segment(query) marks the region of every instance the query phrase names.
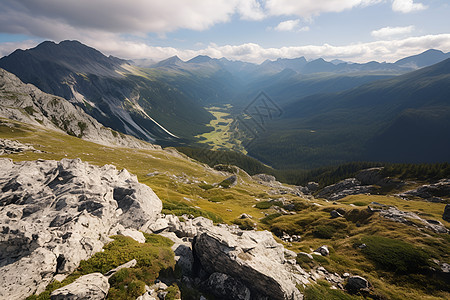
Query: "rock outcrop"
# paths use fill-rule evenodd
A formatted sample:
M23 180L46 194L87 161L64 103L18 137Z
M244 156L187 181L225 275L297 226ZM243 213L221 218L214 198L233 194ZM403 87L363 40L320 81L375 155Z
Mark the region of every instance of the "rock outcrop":
M328 200L335 201L343 198L349 195L363 194L372 192L376 189L370 185L362 185L360 181L355 178L348 178L335 184L327 186L317 193L316 198L324 198Z
M424 219L414 213L399 210L396 206L389 206L378 203L373 203L367 207L370 212L378 212L380 216L381 216L390 220L419 228L419 229L423 227L436 233L448 233L449 231L442 223L436 220L430 219ZM421 222L422 226L418 226ZM416 222L411 221L415 220Z
M415 189L407 191L397 195L398 196L404 198L411 199L415 197L421 198L427 201L432 202L444 202L444 199L441 197L450 198L450 179L442 179L436 183L432 184L423 185Z
M214 273L209 276L206 284L209 290L215 295L217 299L223 299L250 300L250 290L241 282L231 277L226 274L220 273Z
M8 159L0 159L0 229L2 233L0 237L0 298L21 299L33 293L40 293L55 276L64 276L73 272L81 260L86 259L102 249L104 243L109 242L109 237L129 227L135 229L146 229L158 216L162 208L162 203L150 188L138 182L136 177L125 170L119 171L112 165L106 165L102 167L93 166L78 159L71 160L51 161L41 160L15 163Z
M311 276L297 265L295 259L296 254L287 250L280 244L275 241L271 233L267 231L243 231L236 226L222 225L224 224L214 225L210 220L200 217L182 222L176 216L168 215L155 222L155 226L149 228L170 239L175 243L172 247L175 253L175 257L184 274L188 276L195 285L201 289L207 289L219 299L259 299L302 299L302 296L295 284L308 284Z
M447 204L444 209L443 216L442 215L443 220L450 222L450 204Z
M52 292L50 299L53 300L82 299L101 300L106 298L110 286L106 277L99 273L92 273L80 277L72 283L68 285L58 289Z
M364 278L360 276L350 276L347 281L346 288L349 292L353 293L360 292L368 292L370 287L370 283Z
M30 151L37 152L37 151L32 145L26 144L21 143L17 141L5 139L0 139L0 155L7 154L15 154L27 151Z
M296 282L301 283L300 274L297 278L294 273L287 269L288 264L284 256L284 249L282 245L277 243L270 232L264 231L243 231L238 234L234 234L225 228L215 227L208 231L203 233L196 237L194 244L194 252L204 270L208 273L224 273L236 279L245 285L255 294L269 297L271 299L299 299L302 297L296 286Z
M14 75L0 68L0 117L11 119L36 126L64 132L81 138L90 141L109 146L122 146L134 148L156 149L161 147L145 143L133 137L116 132L103 126L95 119L87 114L79 107L74 105L67 100L63 98L48 94L43 92L31 84L26 84Z

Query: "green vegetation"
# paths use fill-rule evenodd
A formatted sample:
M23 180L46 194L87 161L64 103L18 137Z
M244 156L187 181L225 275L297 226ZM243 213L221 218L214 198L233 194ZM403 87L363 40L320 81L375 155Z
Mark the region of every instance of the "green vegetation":
M331 284L324 280L320 280L315 284L309 285L305 288L304 293L304 299L307 300L350 300L361 299L361 297L353 296L346 293L340 290L331 289Z
M212 167L219 164L232 165L238 166L243 169L251 175L262 173L272 174L274 170L266 166L257 160L247 156L239 152L232 151L228 150L213 150L202 148L176 147L176 149L181 152L199 161L207 164Z
M192 215L193 217L197 217L201 216L210 219L215 223L219 223L223 221L221 217L211 212L192 207L185 203L170 200L166 200L168 201L163 202L163 208L162 213L167 214L173 214L178 216L187 215Z
M283 205L281 201L262 201L257 203L256 203L255 207L259 209L267 209L273 206L281 206Z
M35 111L33 107L34 106L26 106L28 107L24 107L25 112L30 115L33 115Z
M279 237L284 233L301 235L301 241L284 244L292 251L309 253L324 244L329 245L330 255L326 257L314 255L313 261L297 261L304 269L323 266L331 272L343 273L347 272L365 277L371 282L375 291L387 299L420 299L435 300L448 298L448 287L443 279L434 273L420 271L415 274L404 274L389 270L379 265L361 249L355 248L354 244L368 243L363 241L365 237L377 236L406 243L417 249L422 249L433 259L449 263L447 253L450 253L450 238L444 234L436 234L417 225L421 229L381 218L378 214L368 212L365 206L373 202L396 206L401 210L413 212L424 218L439 220L446 226L450 224L442 219L442 214L445 204L411 200L407 201L387 195L352 195L339 200L334 204L321 199L307 200L290 193L281 195L274 194L271 187L259 184L241 172L238 175L238 184L229 189L209 188L230 176L221 174L169 150L148 150L105 147L56 132L48 131L11 121L7 121L9 125L0 124L0 137L14 139L24 143L30 143L42 153L24 152L19 154L5 155L15 161L45 159L79 158L96 165L112 164L136 174L140 182L151 187L163 202L163 213L181 215L203 216L211 219L215 222L235 223L249 229L252 225L238 219L243 212L254 217L249 221L255 223L257 229L270 230ZM141 287L144 277L134 271L125 276L134 282L126 293L137 293ZM345 209L344 217L330 220L330 211L339 208ZM198 292L180 284L179 287L184 298L190 295L198 295ZM281 206L291 214L281 214L278 207L271 207L281 198L290 206ZM324 176L333 177L347 172L345 168L339 169L332 167L335 172L323 172ZM118 279L116 288L118 295L124 295ZM48 290L59 287L61 283L55 282L49 285ZM331 235L329 239L323 239L323 233ZM158 272L160 278L168 267ZM313 176L321 176L319 172Z
M239 226L240 229L245 230L251 230L255 229L256 225L252 220L247 218L243 219L239 218L240 219L234 219L232 223Z
M425 251L411 244L398 240L377 236L366 236L360 239L367 246L362 249L362 253L379 267L388 271L391 271L402 274L418 273L423 272L430 267L429 256Z
M145 285L152 285L157 278L162 274L175 278L175 264L173 251L171 249L173 242L168 239L158 235L144 233L146 239L146 243L142 244L129 237L121 236L113 236L114 241L104 246L104 251L96 253L89 260L81 261L78 269L61 282L55 281L48 285L43 293L31 296L26 299L31 300L39 300L50 299L50 294L55 290L71 283L81 276L92 273L97 272L104 274L108 271L133 259L137 259L137 265L132 268L126 268L119 271L110 278L109 282L111 286L108 295L108 299L135 299L145 292Z
M80 130L80 134L77 136L80 138L83 136L85 129L86 131L87 125L85 122L80 122L82 121L78 122L78 126Z
M177 150L199 161L207 164L212 167L219 164L232 165L238 166L251 175L262 173L273 175L280 181L290 184L299 185L305 185L311 181L318 182L321 187L335 183L341 180L355 176L358 171L369 168L376 167L384 167L382 174L383 176L396 177L401 179L416 180L436 180L450 177L450 163L410 164L373 162L353 162L307 170L303 169L273 169L267 166L255 159L238 152L226 150L214 150L197 148L177 147Z

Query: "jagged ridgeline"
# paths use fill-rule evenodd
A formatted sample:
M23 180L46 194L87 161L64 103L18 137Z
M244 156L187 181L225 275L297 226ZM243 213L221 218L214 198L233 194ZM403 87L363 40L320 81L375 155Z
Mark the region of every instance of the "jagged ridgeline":
M318 299L449 299L450 166L448 162L448 102L449 54L433 50L392 63L353 64L301 58L267 61L259 65L200 56L185 62L176 57L141 67L146 61L131 62L107 56L74 40L59 43L47 42L27 51L18 50L0 60L0 71L0 299L219 299L273 299L277 300ZM243 130L231 120L250 116L241 114L263 86L274 92L270 100L281 108L281 116L268 121L249 146L228 133ZM227 145L252 155L223 150ZM183 147L162 147L142 140Z
M107 57L98 51L76 41L64 41L58 44L51 42L45 42L29 50L17 50L11 54L0 59L0 67L16 75L24 82L33 84L43 91L69 100L104 125L122 133L130 134L147 141L154 141L158 139L166 140L188 138L207 130L204 124L208 123L212 116L199 104L172 86L150 74L145 73L133 66L127 61L113 57Z
M157 63L134 62L106 56L94 49L75 41L64 41L58 44L45 42L29 50L18 50L0 60L0 66L19 77L23 82L33 84L45 92L63 97L81 108L105 127L166 146L195 146L202 141L221 149L224 140L204 140L204 134L212 130L216 133L222 132L227 138L227 148L243 144L246 130L243 126L228 127L221 122L213 122L212 107L218 106L230 118L244 117L243 113L262 89L282 111L280 117L265 123L263 130L258 130L256 139L241 151L277 169L309 169L355 161L379 161L412 163L441 162L449 160L450 146L448 141L450 122L448 96L449 76L449 53L432 50L391 63L376 63L354 64L343 62L328 62L322 59L307 61L304 57L293 59L280 59L256 64L199 56L185 62L175 56Z

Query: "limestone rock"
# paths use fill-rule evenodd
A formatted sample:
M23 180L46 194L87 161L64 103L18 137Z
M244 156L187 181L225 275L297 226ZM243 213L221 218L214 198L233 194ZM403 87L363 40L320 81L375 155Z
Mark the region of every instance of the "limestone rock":
M20 142L7 139L0 139L0 155L20 153L26 151L30 151L37 152L37 151L32 145L20 143Z
M118 234L130 237L140 243L145 243L146 241L146 239L142 232L139 231L135 229L130 228L126 228L126 229L119 231Z
M307 188L309 192L314 192L318 190L319 188L319 184L316 182L308 182L306 186L306 188Z
M122 269L127 268L131 268L135 266L136 266L137 262L136 259L134 259L130 261L115 268L110 270L103 275L107 277L109 277L108 278L112 276L117 272Z
M247 286L251 291L251 295L261 295L273 299L302 299L302 296L296 287L296 283L307 282L306 278L290 269L286 263L283 246L275 241L271 233L267 231L238 231L235 233L224 227L213 227L200 234L195 238L193 246L195 254L204 270L209 274L216 273L222 273L232 277Z
M52 292L50 299L53 300L81 299L86 300L105 299L107 295L110 286L106 277L99 273L92 273L83 276L79 278L72 283L68 285L56 290Z
M363 194L372 192L375 188L373 186L369 186L361 185L361 182L355 178L348 178L335 184L325 187L315 196L318 198L324 198L332 201L336 201L349 195Z
M332 210L330 213L331 218L335 218L342 217L342 214L340 213L336 210Z
M370 287L370 283L364 278L360 276L353 276L349 277L346 285L346 289L351 292L368 291Z
M321 254L322 256L326 256L329 255L329 250L327 245L322 245L324 246L321 246L313 252L315 252Z
M192 250L192 245L190 242L186 242L179 238L172 232L163 232L159 234L168 238L174 242L174 245L170 248L174 251L176 264L180 267L183 274L186 275L191 275L194 263L194 258Z
M207 281L207 286L210 291L215 295L217 299L227 299L246 300L250 300L250 290L243 284L232 277L222 273L214 273L210 275Z
M21 299L35 292L40 293L54 276L67 275L74 271L81 260L87 259L102 249L105 243L110 241L109 236L116 233L117 228L129 227L135 230L140 228L149 220L155 220L161 211L162 203L149 187L138 182L136 176L129 174L126 170L118 171L114 166L108 165L101 167L93 166L78 159L64 159L58 162L41 160L15 163L8 159L0 159L0 227L2 231L0 238L0 298Z
M445 179L441 179L438 183L423 185L415 189L407 191L403 193L396 195L404 198L412 198L417 197L422 198L427 201L434 202L444 202L440 197L450 197L450 178Z
M372 210L373 211L378 212L381 216L390 220L408 225L417 227L417 223L410 220L411 219L416 220L423 224L423 228L424 227L437 233L448 233L449 231L442 223L436 220L427 220L423 219L416 214L411 212L402 211L394 206L390 206L382 205L380 209Z
M269 182L273 182L277 180L276 179L273 175L263 174L255 174L257 175L253 175L252 178L257 181Z

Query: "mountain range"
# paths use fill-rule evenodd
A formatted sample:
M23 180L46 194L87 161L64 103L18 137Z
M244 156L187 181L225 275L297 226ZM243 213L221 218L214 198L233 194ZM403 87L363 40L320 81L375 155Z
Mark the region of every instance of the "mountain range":
M148 60L131 61L104 55L95 49L74 41L65 41L58 43L44 42L32 49L18 50L0 59L0 67L14 74L25 83L31 83L44 92L62 97L81 109L104 126L144 140L163 145L200 146L198 135L219 129L211 121L215 119L208 109L216 105L232 118L245 117L242 113L261 91L265 91L282 112L281 116L258 130L256 139L246 149L250 155L269 165L279 168L308 168L357 160L419 162L448 161L449 143L445 137L449 136L449 54L438 50L431 50L390 63L369 62L362 64L338 61L328 62L321 58L310 61L303 58L268 60L260 64L198 56L186 61L175 56L159 62ZM241 125L228 130L246 131Z

